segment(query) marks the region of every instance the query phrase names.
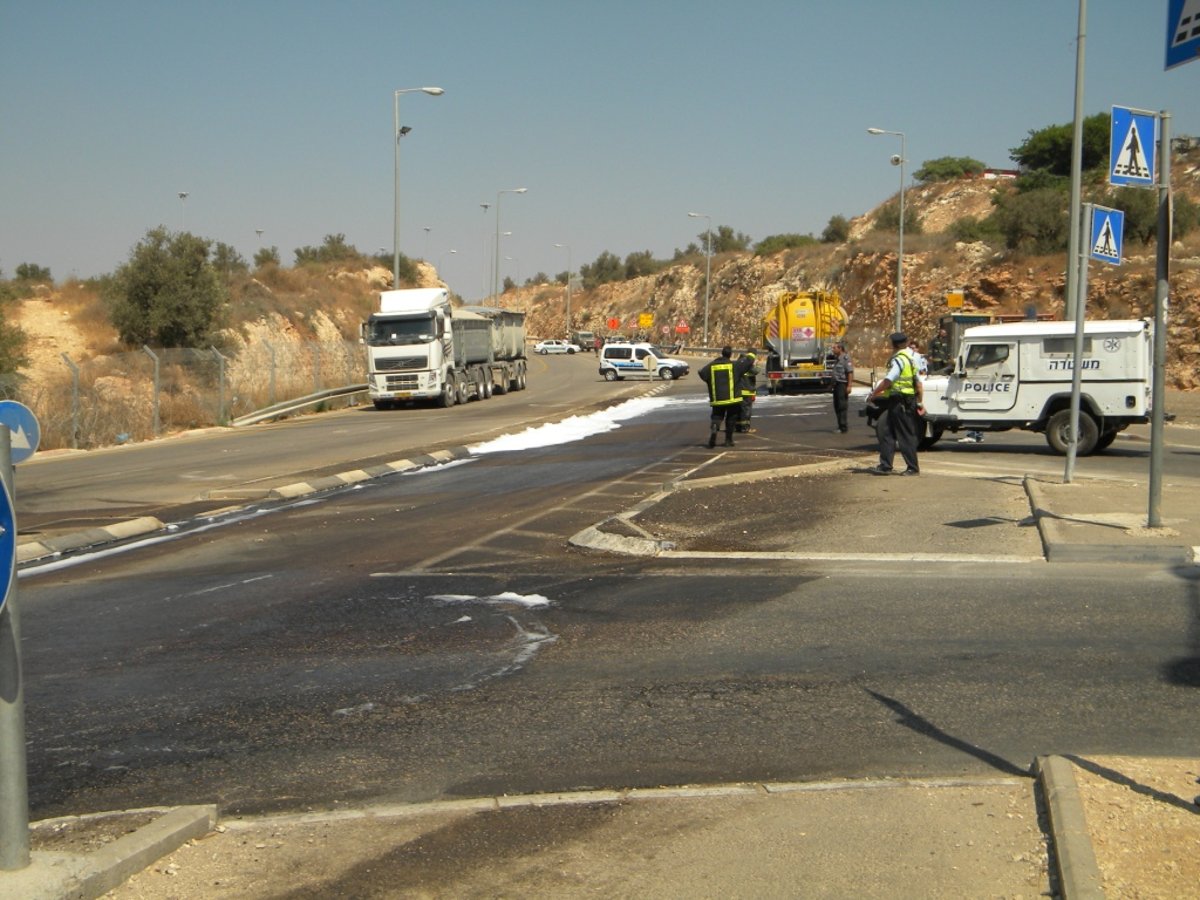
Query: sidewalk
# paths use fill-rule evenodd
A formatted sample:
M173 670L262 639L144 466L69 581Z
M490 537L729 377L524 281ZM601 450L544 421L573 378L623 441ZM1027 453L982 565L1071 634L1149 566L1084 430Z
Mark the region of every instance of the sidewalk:
M845 781L819 784L741 784L529 796L220 821L212 807L143 811L36 824L34 866L0 876L0 896L242 899L290 896L932 897L1178 897L1192 893L1200 877L1200 763L1178 760L1031 759L1029 778ZM1144 482L1079 477L1069 486L1046 470L1025 473L1015 456L1012 472L998 472L964 454L929 453L922 460L924 477L879 479L864 472L873 461L859 438L822 456L796 447L766 449L770 435L740 442L737 453L708 453L668 490L571 540L597 550L664 557L754 557L851 561L887 557L1038 564L1113 562L1191 567L1200 539L1200 478L1176 479L1163 487L1161 529L1145 528L1149 489ZM709 519L687 514L687 504L721 502L731 515L762 523L763 508L813 508L821 520L821 549L787 523L715 546L711 535L678 524ZM883 530L891 516L909 522L916 496L932 513L881 550L871 532ZM868 501L880 529L865 529L837 513Z

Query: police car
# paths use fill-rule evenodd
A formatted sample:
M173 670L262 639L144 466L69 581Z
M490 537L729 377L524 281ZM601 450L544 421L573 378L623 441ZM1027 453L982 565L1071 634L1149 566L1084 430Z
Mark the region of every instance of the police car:
M607 381L615 381L628 376L645 377L651 374L664 380L678 379L687 375L690 369L687 362L667 356L661 348L647 342L610 342L605 344L600 353L599 372Z

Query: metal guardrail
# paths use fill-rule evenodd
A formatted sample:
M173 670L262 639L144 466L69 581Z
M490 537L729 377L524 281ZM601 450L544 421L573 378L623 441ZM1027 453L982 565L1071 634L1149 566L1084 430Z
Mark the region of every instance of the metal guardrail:
M320 391L302 397L284 401L254 412L233 419L230 424L235 427L254 424L301 410L307 407L316 405L332 398L350 396L368 391L368 384L349 385Z

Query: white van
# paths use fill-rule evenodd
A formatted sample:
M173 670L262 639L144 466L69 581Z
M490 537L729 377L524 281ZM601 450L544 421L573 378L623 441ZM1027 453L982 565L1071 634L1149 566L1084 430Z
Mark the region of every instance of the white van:
M668 357L661 348L646 342L609 342L602 347L600 355L599 372L607 381L615 381L630 375L644 377L651 373L664 380L678 379L688 375L690 365L685 361Z
M1045 434L1050 447L1060 454L1066 454L1070 435L1070 408L1076 323L1056 320L978 326L966 329L950 375L927 378L924 383L925 433L922 447L936 442L945 431L998 431L1022 429ZM1152 331L1150 320L1085 321L1081 381L1078 453L1082 455L1106 448L1130 424L1149 422L1151 401Z

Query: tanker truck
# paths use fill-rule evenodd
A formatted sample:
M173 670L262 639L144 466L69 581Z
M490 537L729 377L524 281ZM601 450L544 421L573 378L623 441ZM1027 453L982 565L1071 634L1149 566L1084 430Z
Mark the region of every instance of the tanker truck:
M446 288L421 288L380 292L378 309L362 326L362 338L367 350L369 396L377 409L391 408L402 402L430 400L442 408L526 387L525 331L524 312L486 307L453 307Z
M832 347L846 332L847 316L836 291L802 291L780 293L765 319L763 329L763 344L767 351L766 374L769 393L831 393L834 385Z

